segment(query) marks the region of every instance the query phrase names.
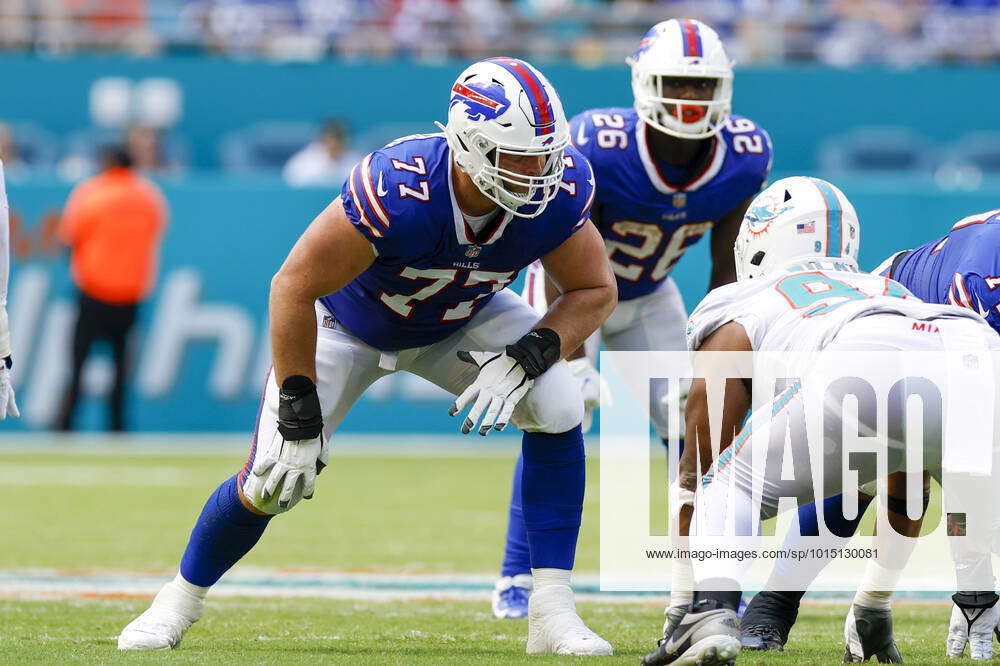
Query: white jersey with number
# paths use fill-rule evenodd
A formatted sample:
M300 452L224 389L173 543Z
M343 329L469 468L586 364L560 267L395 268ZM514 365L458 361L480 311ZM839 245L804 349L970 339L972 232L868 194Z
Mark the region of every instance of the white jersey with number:
M881 276L842 270L828 270L817 266L817 270L779 271L759 279L751 279L725 285L710 292L688 319L687 338L689 350L697 350L708 336L728 321L738 322L745 330L754 351L792 351L812 352L824 349L844 326L855 319L880 313L892 313L919 320L943 318L971 318L987 325L978 315L965 308L924 303L895 281Z

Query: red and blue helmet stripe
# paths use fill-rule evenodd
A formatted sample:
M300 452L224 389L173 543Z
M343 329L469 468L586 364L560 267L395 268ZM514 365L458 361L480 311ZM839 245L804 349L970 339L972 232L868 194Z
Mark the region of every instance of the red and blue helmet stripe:
M680 22L684 57L703 57L703 53L702 42L700 32L697 23L690 19L681 19Z
M488 61L497 64L512 74L528 95L534 115L535 135L539 136L554 133L555 115L548 94L542 82L529 66L521 60L507 57L490 58Z

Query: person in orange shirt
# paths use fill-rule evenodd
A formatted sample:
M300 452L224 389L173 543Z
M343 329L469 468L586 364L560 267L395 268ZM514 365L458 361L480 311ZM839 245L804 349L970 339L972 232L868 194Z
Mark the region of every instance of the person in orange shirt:
M71 272L79 291L79 310L73 337L71 376L56 426L63 431L72 430L74 413L79 397L82 369L93 343L100 339L108 339L112 348L115 372L110 404L111 431L124 430L124 398L127 367L126 342L135 321L139 304L147 298L155 283L158 253L167 218L165 199L157 186L132 170L132 159L122 147L108 147L102 153L102 172L76 186L70 195L59 224L59 237L71 250Z

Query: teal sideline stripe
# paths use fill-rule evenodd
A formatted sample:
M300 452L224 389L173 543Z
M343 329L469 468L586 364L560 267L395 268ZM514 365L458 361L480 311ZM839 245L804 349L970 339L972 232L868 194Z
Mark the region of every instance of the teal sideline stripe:
M386 581L379 584L366 584L359 581L310 579L291 581L264 577L232 580L228 582L224 579L219 582L220 587L239 586L256 586L275 589L331 588L335 589L428 592L487 592L493 589L493 583L451 582L441 580L420 582L412 580L393 583ZM131 585L144 580L129 576L121 578L110 576L83 576L37 575L5 572L0 574L0 592L4 584L37 582L91 584L113 589L114 585L124 581ZM598 585L573 583L574 591L583 594L599 594L611 597L621 594L632 596L648 596L659 600L663 596L663 591L647 592L600 592ZM894 597L925 600L934 599L944 602L949 599L945 593L930 591L902 591L896 590ZM810 591L810 597L835 599L850 597L853 593L837 591ZM757 591L748 589L743 592L749 595ZM156 583L162 583L161 579L157 578Z
M828 208L827 217L828 226L827 237L827 249L826 256L831 257L841 257L843 244L842 231L842 220L843 212L838 198L828 183L820 179L813 178L812 181L820 191ZM833 245L834 238L838 244Z

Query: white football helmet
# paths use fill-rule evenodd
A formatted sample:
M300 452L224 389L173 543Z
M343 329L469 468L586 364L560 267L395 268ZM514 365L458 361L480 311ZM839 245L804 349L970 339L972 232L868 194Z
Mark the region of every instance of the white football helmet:
M693 19L671 19L657 24L650 29L639 43L635 51L626 61L631 67L634 106L640 118L658 130L683 139L701 139L711 137L720 131L731 113L733 72L732 64L717 33L705 24ZM693 100L663 97L663 77L690 77L715 79L716 83L712 100Z
M498 57L477 62L463 71L452 87L447 126L437 123L445 133L457 166L469 176L482 193L506 210L520 217L531 218L541 214L549 202L558 194L564 168L563 151L569 143L568 124L559 97L551 84L536 68L521 60L505 57ZM537 174L522 173L500 167L503 156L514 158L536 156L544 157L543 169Z
M817 178L797 176L778 180L757 195L750 204L744 217L734 246L735 266L738 280L744 280L807 262L827 262L849 270L858 270L857 257L860 240L860 225L854 207L842 192L829 182Z

